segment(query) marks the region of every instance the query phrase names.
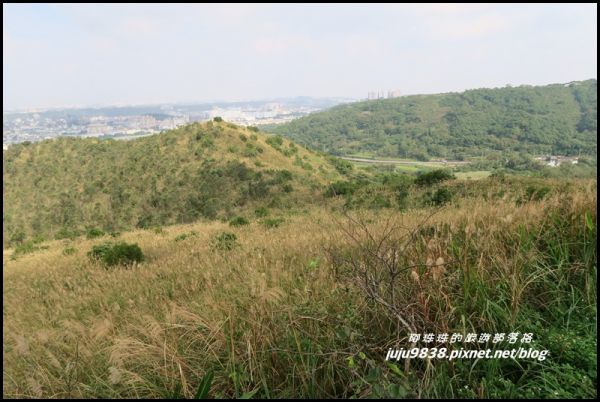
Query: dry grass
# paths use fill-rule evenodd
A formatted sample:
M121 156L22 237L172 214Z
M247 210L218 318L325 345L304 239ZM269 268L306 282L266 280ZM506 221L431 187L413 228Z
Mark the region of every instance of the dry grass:
M405 337L406 331L391 336L389 320L379 308L373 307L349 278L335 271L336 262L328 258L327 250L357 250L347 232L352 226L347 220L322 208L288 218L281 227L268 229L258 222L234 229L221 221L168 227L158 234L149 229L122 234L123 241L139 243L146 261L132 267L107 270L87 259L86 252L101 239L68 242L77 252L63 256L64 242L49 242L50 249L10 259L5 251L3 259L3 364L5 397L149 397L193 396L200 380L208 370L215 370L212 397L237 397L256 390L264 397L352 396L351 384L357 374L347 369L346 358L366 349L365 345L379 336L379 349ZM490 203L478 198L439 210L427 223L439 228L446 224L451 233L463 233L464 254L451 252L452 236L423 235L406 249L402 259L421 268L406 272L406 300L412 297L414 306L400 309L418 329L452 329L456 324L459 299L452 293L466 270L481 280L498 279L501 274L511 286L510 317L514 320L533 280L522 269L528 263L540 257L534 251L519 253L507 243L507 234L516 234L519 226L535 231L551 210L592 211L595 219L595 183L587 182L567 198L560 196L518 206L508 199ZM361 218L376 239L388 224L414 230L431 211L395 212L361 211ZM231 251L211 250L211 239L221 231L235 232L240 246ZM488 316L468 316L467 325L495 325ZM199 234L176 243L174 237L194 230ZM441 270L431 269L451 261L451 265ZM465 251L477 250L476 256Z

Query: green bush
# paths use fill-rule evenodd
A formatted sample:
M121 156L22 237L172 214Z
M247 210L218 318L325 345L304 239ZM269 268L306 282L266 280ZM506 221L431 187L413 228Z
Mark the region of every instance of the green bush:
M20 255L22 255L31 253L40 249L41 247L35 245L35 243L31 240L29 240L17 245L15 248L13 256Z
M529 201L539 201L545 198L551 191L551 189L547 186L535 186L531 185L526 188L525 195L525 199Z
M252 144L248 143L246 143L242 155L245 157L255 157L260 153L258 152L263 152L258 150L261 148L256 147Z
M10 244L18 244L22 243L25 239L26 238L26 234L22 230L18 230L11 234L9 241Z
M268 209L264 207L260 207L254 211L256 217L266 217L268 214Z
M91 239L103 236L105 234L101 229L95 228L91 228L87 230L86 235L87 239Z
M47 239L44 236L40 235L36 235L32 240L32 241L34 244L38 244L43 242Z
M181 235L176 236L174 240L177 242L182 241L188 238L189 237L197 237L197 232L193 231L192 231L188 233L179 234Z
M325 193L325 197L331 197L343 195L351 195L360 187L358 183L349 181L338 181L329 185Z
M207 148L211 148L214 146L214 142L213 138L208 136L204 136L203 138L202 136L201 143L202 147Z
M56 241L57 240L66 239L72 239L78 236L80 234L76 231L68 228L61 228L57 233L55 236Z
M451 201L452 197L452 194L450 190L446 188L440 188L435 191L431 197L430 203L434 205L440 206L445 204Z
M283 184L293 179L293 175L290 171L283 169L285 170L280 170L276 172L274 179L274 182L278 184Z
M229 221L229 225L234 227L239 226L248 225L249 223L249 221L245 218L241 216L238 216L233 218Z
M273 147L273 148L278 149L282 146L283 142L283 138L281 135L277 135L275 136L274 136L267 138L266 142Z
M223 121L222 117L216 116L218 117L214 117L213 121L217 122L221 122Z
M349 173L353 170L353 166L351 162L341 159L335 158L331 158L332 163L337 171L340 173L345 175Z
M238 245L237 241L237 237L234 233L228 232L222 232L214 238L212 243L213 249L222 250L228 251L234 249Z
M254 132L258 132L259 130L259 128L255 126L248 126L247 129Z
M75 254L77 251L77 249L73 247L65 247L63 250L63 255L67 255L66 256Z
M269 219L265 219L263 222L263 225L267 228L275 228L280 226L284 221L284 219L282 218L273 218Z
M140 248L137 244L129 244L122 242L114 244L109 242L107 242L93 246L92 250L88 254L89 258L94 261L101 261L105 266L124 265L129 265L135 262L139 262L143 261L143 254Z
M445 170L437 169L439 170L435 170L428 172L419 174L415 180L415 184L422 186L427 186L444 181L456 178L452 173Z

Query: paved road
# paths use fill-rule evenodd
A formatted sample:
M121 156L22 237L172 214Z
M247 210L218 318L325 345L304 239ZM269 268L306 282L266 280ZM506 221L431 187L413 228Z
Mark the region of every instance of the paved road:
M461 161L445 161L447 162L439 161L430 161L426 162L410 161L388 160L368 159L364 158L344 157L339 157L341 159L358 162L373 163L395 164L410 165L426 165L430 164L441 165L455 165L466 164L469 162Z

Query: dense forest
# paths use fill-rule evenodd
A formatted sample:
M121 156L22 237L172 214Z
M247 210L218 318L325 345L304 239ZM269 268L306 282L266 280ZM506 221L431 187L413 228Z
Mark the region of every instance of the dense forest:
M278 126L266 126L265 130L284 135L297 142L334 155L357 155L419 159L442 158L462 160L477 157L505 157L511 155L586 155L595 157L597 149L597 80L591 80L543 86L527 86L469 90L462 93L406 96L401 98L367 101L343 105Z
M280 137L268 136L223 121L193 124L162 134L129 141L65 138L34 143L16 144L3 153L3 230L4 246L18 243L36 236L47 238L68 238L91 231L114 231L196 221L200 219L227 219L241 209L250 209L257 205L275 208L292 204L304 198L312 199L314 190L322 182L337 178L338 173L331 161Z

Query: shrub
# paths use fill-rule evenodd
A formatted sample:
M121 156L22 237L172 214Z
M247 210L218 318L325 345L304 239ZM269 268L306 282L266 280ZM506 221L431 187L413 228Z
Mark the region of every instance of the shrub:
M289 184L286 184L282 185L282 190L287 193L289 193L293 191L293 189L292 185L288 183Z
M143 254L140 248L137 244L129 244L122 242L114 244L109 242L107 242L93 246L92 250L88 254L89 258L94 261L101 261L105 266L124 265L129 265L135 262L141 262L143 259Z
M336 170L340 173L345 175L349 173L353 170L353 166L351 162L341 159L336 158L332 158L331 160Z
M66 239L72 239L78 236L78 232L74 230L66 228L61 228L57 233L55 236L56 241L57 240Z
M248 126L247 129L254 132L258 132L259 130L259 128L255 126Z
M240 140L244 142L246 142L248 138L242 133L240 133L239 136Z
M204 136L201 140L201 143L202 147L207 148L212 148L214 145L214 139L208 136Z
M40 235L36 235L32 240L32 241L34 244L38 244L44 242L46 240L44 236Z
M26 234L21 230L16 230L11 236L9 240L10 244L18 244L22 243L25 239L26 238Z
M73 247L67 247L63 249L63 255L65 255L66 256L75 254L77 251L77 249Z
M422 186L428 186L440 182L456 178L453 174L445 170L437 169L439 170L435 170L428 172L419 174L415 180L415 184Z
M229 221L229 225L234 227L239 226L248 225L249 223L249 221L245 218L241 216L238 216L233 218Z
M541 186L539 187L530 185L526 189L525 196L526 200L531 201L539 201L545 198L551 191L551 189L547 186Z
M439 188L432 194L430 202L431 204L440 206L445 204L451 201L452 197L452 194L450 190L446 188Z
M350 195L354 193L359 187L358 183L349 181L338 181L329 185L325 193L325 197L332 197L342 195Z
M226 251L234 249L238 245L237 241L237 237L234 233L228 232L222 232L214 238L212 243L213 249L222 250L226 250Z
M31 253L40 249L40 247L35 245L35 243L31 240L18 244L15 248L13 256L27 254Z
M394 193L387 188L381 185L372 183L368 184L364 183L359 187L357 187L355 191L350 195L346 196L346 201L344 205L347 208L360 208L360 207L372 209L388 208L392 207L393 200L395 197Z
M407 201L409 196L409 191L408 186L400 186L395 189L396 201L398 206L400 210L406 209L408 205Z
M264 207L260 207L254 211L256 217L264 217L268 215L268 209Z
M284 219L282 218L274 218L270 219L265 219L263 222L264 226L267 228L275 228L280 226L284 221Z
M258 155L259 151L255 146L249 143L246 143L244 150L242 154L245 157L255 157Z
M283 184L293 179L293 175L290 171L283 169L285 170L280 170L276 172L274 179L275 183L279 184Z
M274 148L277 149L279 149L283 143L283 138L281 135L278 135L274 136L267 138L266 142Z
M222 117L216 116L218 117L214 117L213 121L217 122L221 122L223 121Z
M105 234L101 229L95 228L89 228L86 233L86 235L87 239L91 239L103 236Z
M189 233L184 233L177 236L176 236L174 240L177 242L182 241L188 238L189 237L196 237L198 232L192 231L188 234Z

